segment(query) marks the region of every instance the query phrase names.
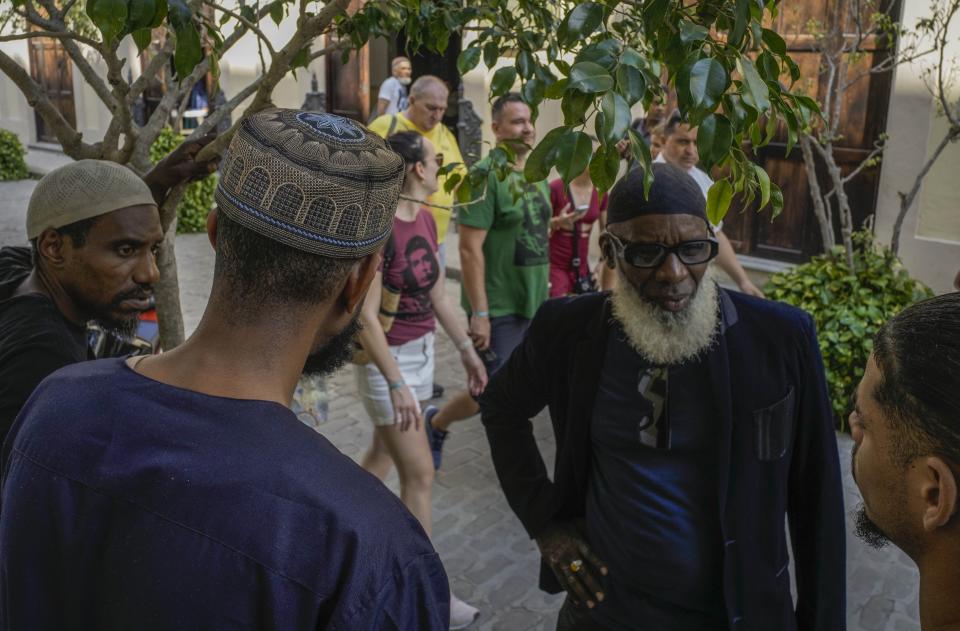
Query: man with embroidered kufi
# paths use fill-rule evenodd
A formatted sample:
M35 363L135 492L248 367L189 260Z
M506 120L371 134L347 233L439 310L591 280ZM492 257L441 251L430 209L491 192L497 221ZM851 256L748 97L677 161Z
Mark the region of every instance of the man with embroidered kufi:
M184 344L163 354L128 360L100 360L65 369L43 383L20 416L21 426L6 467L0 516L0 610L22 628L209 629L447 629L450 597L444 569L420 525L390 492L288 409L300 374L329 372L350 355L358 311L379 263L379 252L389 234L403 176L403 160L360 125L336 116L278 109L245 118L229 146L216 194L218 209L208 217L208 233L216 255L210 299L198 328Z
M812 318L795 308L718 288L710 267L719 250L697 182L677 166L655 163L649 196L644 196L644 171L634 168L610 192L607 229L600 241L606 264L618 274L615 291L547 302L536 315L523 342L489 384L480 404L496 470L508 501L542 552L541 587L550 592L567 591L557 630L634 629L721 631L841 631L844 627L844 513L833 421ZM529 420L548 405L557 440L553 480L549 479ZM784 521L789 519L798 601L793 605Z

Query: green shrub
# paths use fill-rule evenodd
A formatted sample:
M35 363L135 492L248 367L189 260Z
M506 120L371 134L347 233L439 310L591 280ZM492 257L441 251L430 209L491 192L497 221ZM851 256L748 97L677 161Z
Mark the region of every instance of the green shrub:
M807 311L816 321L820 349L823 356L831 402L838 426L845 430L851 396L860 380L868 357L872 349L874 336L883 323L913 302L933 295L930 289L920 282L911 278L896 257L886 248L875 244L871 232L854 233L855 257L855 271L849 269L842 247L835 248L833 252L814 257L807 263L772 276L764 291L769 298L785 302Z
M214 204L214 195L217 183L216 175L211 176L188 185L178 208L177 233L205 232L206 228L206 219ZM165 127L158 136L150 148L150 160L156 164L183 142L183 138L169 127Z
M24 157L26 152L16 133L0 128L0 181L4 181L25 179L29 176Z

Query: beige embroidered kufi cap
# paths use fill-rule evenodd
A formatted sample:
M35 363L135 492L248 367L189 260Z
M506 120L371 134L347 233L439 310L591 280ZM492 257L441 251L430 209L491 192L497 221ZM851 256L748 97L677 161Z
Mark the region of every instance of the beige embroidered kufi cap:
M27 239L34 239L48 228L57 228L125 208L140 205L156 205L149 188L139 176L127 167L108 161L85 159L64 166L51 171L40 180L29 201L26 221Z

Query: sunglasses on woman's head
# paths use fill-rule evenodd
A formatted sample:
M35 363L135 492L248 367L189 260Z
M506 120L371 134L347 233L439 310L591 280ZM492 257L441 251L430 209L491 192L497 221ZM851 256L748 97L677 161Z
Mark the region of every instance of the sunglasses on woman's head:
M659 267L670 253L675 254L684 265L698 265L706 263L715 258L718 252L718 241L714 238L708 238L684 241L672 246L656 243L624 242L610 232L605 232L614 245L618 255L622 256L625 262L636 268L647 269Z

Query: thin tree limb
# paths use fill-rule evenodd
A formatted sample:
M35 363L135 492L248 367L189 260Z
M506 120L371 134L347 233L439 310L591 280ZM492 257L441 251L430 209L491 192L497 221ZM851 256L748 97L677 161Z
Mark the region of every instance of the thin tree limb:
M29 105L36 110L54 133L63 148L65 153L76 160L87 158L100 158L100 145L90 145L82 141L82 135L66 120L62 114L52 103L39 84L32 79L29 75L17 62L4 52L0 50L0 70L11 79L25 97Z
M32 31L22 33L0 36L0 42L5 42L44 37L60 39L71 39L95 48L99 45L96 41L78 34L73 33L48 30Z
M211 0L202 0L203 3L233 18L246 27L250 31L257 35L267 47L273 57L276 53L269 38L265 35L261 29L238 13L226 8L221 5L216 3Z
M919 192L923 181L940 155L950 143L960 139L960 128L951 128L944 136L933 153L928 159L914 181L909 193L899 193L900 201L900 208L893 229L891 244L891 250L894 255L898 255L902 227L906 216Z

